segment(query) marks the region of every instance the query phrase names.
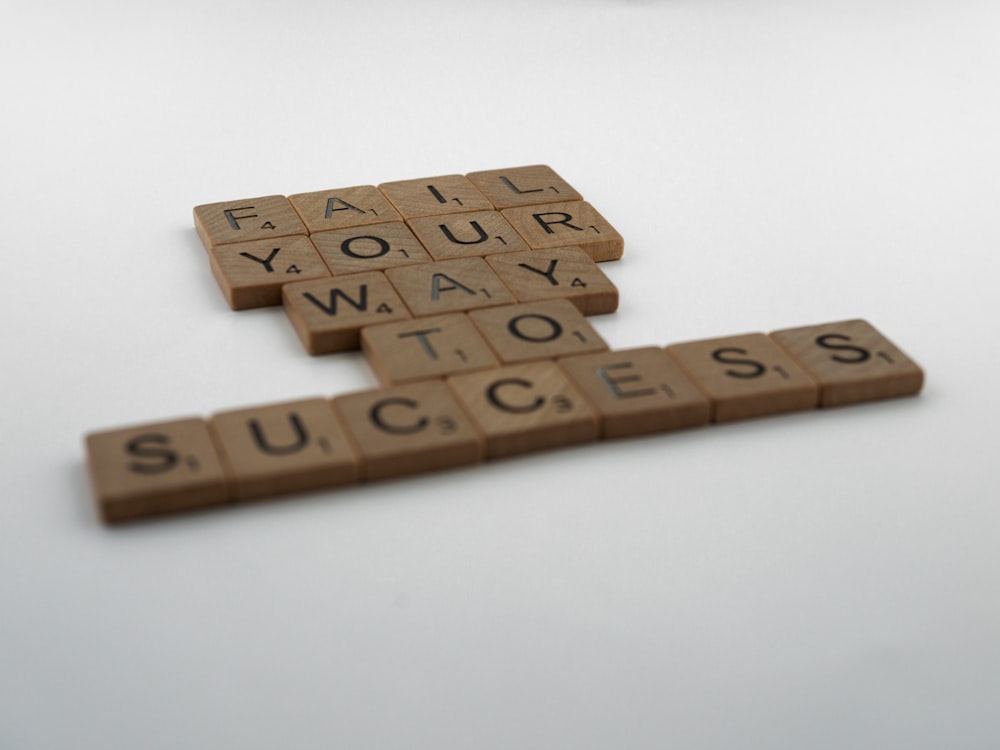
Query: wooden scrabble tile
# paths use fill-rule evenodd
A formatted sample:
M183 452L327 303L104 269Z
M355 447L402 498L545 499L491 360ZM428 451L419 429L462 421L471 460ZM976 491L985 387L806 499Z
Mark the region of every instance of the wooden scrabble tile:
M706 424L710 421L710 402L674 360L658 347L641 348L560 358L557 362L599 415L602 438L612 438L651 433Z
M618 259L623 255L624 242L622 236L588 202L574 201L512 208L501 211L503 215L533 249L550 249L558 247L575 246L580 248L597 262Z
M388 269L384 272L415 317L461 311L511 303L515 301L514 297L489 266L482 258L461 258L439 262Z
M267 240L220 245L209 249L211 269L231 308L237 310L281 304L281 286L292 281L330 277L330 272L307 235L295 235Z
M288 284L281 289L285 311L308 352L313 355L360 348L360 330L367 325L411 318L410 313L383 273L378 271Z
M477 211L451 215L445 215L412 219L407 222L411 229L435 260L444 260L461 257L484 256L495 253L506 253L530 248L499 212L493 211Z
M534 362L473 373L450 376L446 381L485 436L487 457L496 458L595 440L598 436L598 421L595 413L554 362Z
M548 165L532 165L511 168L479 171L467 174L468 179L498 208L543 204L560 201L582 200L582 196L564 180Z
M342 275L359 272L381 270L389 267L428 263L433 260L404 222L388 222L379 224L315 233L311 238L323 259L334 275Z
M497 358L475 327L464 313L453 313L445 315L365 327L361 333L361 347L380 382L384 384L399 384L458 373L491 368L499 365Z
M384 183L377 186L405 219L458 212L486 210L494 209L492 203L463 175L448 175Z
M566 299L524 303L480 310L470 311L469 316L502 362L508 364L607 350L608 346L573 304Z
M430 471L479 462L483 457L483 439L444 383L440 379L343 395L333 399L334 408L341 417L360 455L363 479L373 480Z
M770 337L791 354L821 386L820 405L826 407L915 394L921 390L924 378L923 370L868 322L861 320L849 320L839 322L788 329L772 332Z
M719 422L816 407L818 403L818 387L784 350L762 332L676 344L668 347L667 352L676 359L712 402L713 421Z
M491 256L485 259L520 303L564 298L572 302L583 315L594 315L614 312L618 308L619 297L618 290L597 264L579 248L569 247L546 250L532 250Z
M224 503L229 497L224 470L206 422L198 418L185 418L169 421L110 430L90 434L85 438L90 474L98 508L105 520L112 522Z
M216 438L232 486L234 499L245 500L355 482L359 479L359 463L329 400L316 398L226 411L212 415L210 426Z
M201 205L194 208L194 220L196 229L206 248L222 244L280 237L299 234L308 234L307 229L287 199L280 195L268 196Z
M400 215L377 188L373 185L333 189L329 190L291 195L287 198L311 233L401 220Z

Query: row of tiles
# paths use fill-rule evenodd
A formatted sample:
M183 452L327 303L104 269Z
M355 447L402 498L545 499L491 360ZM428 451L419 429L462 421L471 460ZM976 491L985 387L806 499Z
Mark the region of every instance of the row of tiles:
M86 438L89 468L100 513L111 522L223 503L429 471L599 439L651 433L822 406L833 406L918 393L923 383L923 371L879 331L861 319L813 326L629 350L605 351L513 365L342 395L221 412L207 420L191 418L93 433Z
M624 239L606 219L548 166L532 166L508 169L338 189L288 196L269 196L202 205L194 209L195 225L210 255L213 273L233 310L279 304L281 286L288 282L467 257L576 246L597 262L621 258Z

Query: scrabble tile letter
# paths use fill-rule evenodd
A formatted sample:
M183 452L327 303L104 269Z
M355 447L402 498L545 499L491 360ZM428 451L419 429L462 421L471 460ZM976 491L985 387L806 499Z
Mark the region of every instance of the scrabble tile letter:
M363 478L371 480L435 470L478 462L483 458L482 438L443 382L436 380L344 395L335 398L333 402L360 453Z
M794 357L821 386L820 405L826 407L915 394L921 390L924 378L922 369L869 323L863 320L850 320L771 332L771 337Z
M288 284L281 289L285 311L308 352L313 355L360 348L360 329L367 325L411 318L410 314L383 274L378 271Z
M384 183L377 186L405 219L459 212L486 210L494 209L492 203L463 175L447 175L442 176Z
M498 209L549 203L553 201L581 200L582 196L547 165L535 165L470 173L466 176L489 198Z
M469 312L469 316L503 363L508 364L607 350L608 346L572 303L563 299L542 302L518 304Z
M358 481L358 462L332 409L331 403L325 399L308 399L290 403L261 406L218 413L209 422L218 440L225 464L233 485L234 498L241 500L300 491Z
M112 522L224 503L229 499L223 468L206 423L197 417L94 433L86 437L89 470L99 510L106 521Z
M507 304L515 301L512 294L482 258L458 258L452 260L388 269L386 275L415 317Z
M619 259L623 253L624 241L620 234L587 202L575 201L535 206L520 207L503 210L502 214L521 235L532 249L550 249L577 245L596 262Z
M585 316L614 312L618 306L618 290L597 264L579 248L568 247L549 250L535 250L491 256L485 259L521 303L563 298L570 300Z
M818 386L785 351L763 333L751 334L677 344L667 347L668 353L674 357L712 401L713 421L719 422L816 407L818 403Z
M496 458L594 440L598 438L598 424L596 415L560 369L552 362L534 362L474 373L452 376L446 381L467 409L486 438L488 458Z
M201 205L194 208L195 227L206 249L222 244L309 233L290 203L284 196L275 195L256 198Z
M212 271L231 308L238 310L281 304L281 287L287 283L309 279L329 277L330 272L308 237L298 235L288 237L242 243L234 243L217 246L209 250Z

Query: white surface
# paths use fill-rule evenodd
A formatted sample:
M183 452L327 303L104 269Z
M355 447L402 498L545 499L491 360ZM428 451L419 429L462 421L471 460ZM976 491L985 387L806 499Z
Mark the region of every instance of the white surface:
M262 748L995 748L1000 746L999 482L996 475L998 203L1000 195L1000 11L995 1L822 3L771 0L646 2L207 3L188 1L160 5L50 2L8 10L0 56L3 98L4 437L0 515L0 748ZM109 530L95 519L83 464L84 432L314 394L330 395L374 384L361 356L306 357L280 310L229 312L190 222L194 204L541 162L552 164L626 236L626 258L606 267L624 297L619 313L594 322L615 348L866 317L924 366L929 382L920 398L789 416L538 455L459 471Z

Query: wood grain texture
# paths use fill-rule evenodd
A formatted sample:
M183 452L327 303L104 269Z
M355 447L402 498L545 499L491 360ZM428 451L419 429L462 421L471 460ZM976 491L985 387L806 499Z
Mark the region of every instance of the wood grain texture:
M316 233L310 237L330 271L336 276L428 262L433 260L405 223L401 222L389 222L364 226Z
M483 439L443 381L432 380L422 382L342 395L333 400L334 408L340 416L360 456L363 479L374 480L432 471L475 463L483 459Z
M492 256L485 259L519 302L530 302L554 299L568 299L584 315L606 314L617 310L619 301L619 291L599 266L579 248L568 247L548 250L532 250Z
M515 301L511 293L482 258L461 258L433 263L386 269L386 275L404 301L414 317L456 312L511 303Z
M566 201L582 200L582 196L548 165L531 165L509 168L479 171L467 174L468 178L498 209Z
M856 319L775 331L769 335L796 360L820 385L820 406L828 407L915 394L921 390L924 380L923 370L879 331L865 320Z
M488 458L497 458L596 440L599 433L597 417L582 395L575 389L565 374L555 363L546 361L515 365L487 371L451 376L445 381L464 406L486 439L486 453Z
M523 303L469 312L469 317L503 364L510 364L607 350L608 346L575 306L566 299L531 303Z
M220 245L209 249L211 270L230 307L234 310L281 305L281 287L288 282L330 277L330 272L309 238L303 234L266 240Z
M639 348L560 358L557 363L588 401L600 418L602 438L613 438L652 433L707 424L711 415L710 401L671 357L658 347Z
M242 500L278 495L355 482L359 480L359 462L328 399L315 398L225 411L213 415L209 423L222 457L235 499Z
M373 185L367 185L296 194L288 196L289 201L311 233L401 220L401 216L378 189Z
M463 312L424 318L366 327L361 332L361 347L378 379L384 385L399 384L499 366L497 358L475 327Z
M360 331L364 326L411 318L410 313L382 272L378 271L288 284L282 288L284 309L307 351L313 355L360 348Z
M466 177L456 174L382 183L378 187L405 219L469 211L489 210L493 209L493 205Z
M500 212L533 249L549 249L572 246L579 247L595 261L599 262L618 259L623 255L624 243L622 236L589 202L575 201L506 209Z
M410 219L407 224L435 260L445 260L464 257L479 257L497 253L505 253L529 249L527 244L502 216L497 211L477 211L458 214Z
M194 208L194 221L196 229L206 249L216 245L265 239L309 233L288 199L280 195L267 196L199 205Z
M90 433L85 439L88 466L97 508L106 522L117 522L155 515L216 505L229 501L229 492L223 467L206 422L198 417L173 420Z
M817 407L819 391L815 383L782 348L761 332L749 334L674 344L666 349L710 399L712 403L713 421L720 422Z

